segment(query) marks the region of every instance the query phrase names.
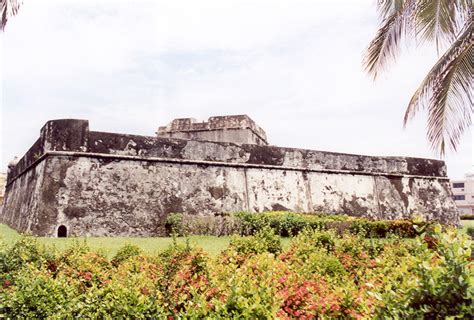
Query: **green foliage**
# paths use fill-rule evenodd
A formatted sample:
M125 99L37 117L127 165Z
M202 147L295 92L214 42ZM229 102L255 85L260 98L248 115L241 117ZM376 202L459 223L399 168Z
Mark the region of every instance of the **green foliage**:
M24 238L11 245L0 245L1 268L0 277L0 318L39 318L60 319L71 318L100 319L118 318L149 319L179 318L186 319L271 319L275 318L338 319L399 319L472 318L474 311L474 266L470 256L472 243L467 236L435 226L414 240L396 238L380 239L368 239L361 235L308 227L299 231L285 251L281 248L280 238L271 226L264 226L250 236L234 237L227 250L215 258L210 258L203 250L194 247L187 241L181 244L176 237L166 250L155 256L145 256L133 245L125 245L110 262L103 254L92 251L84 242L77 241L62 253L53 252L37 244L34 239Z
M340 235L349 232L369 238L384 238L394 236L413 238L421 233L416 227L422 228L426 226L426 223L407 220L384 220L374 221L362 218L356 218L343 215L328 215L306 214L300 214L288 212L267 212L259 214L244 212L236 214L236 218L241 220L242 229L241 234L252 234L265 227L271 227L278 234L284 237L296 235L305 229L321 230L322 229L335 229Z
M397 236L409 238L413 238L420 233L415 227L422 228L427 224L422 222L415 222L407 220L385 220L373 221L365 219L358 219L353 221L349 229L353 233L369 238L385 238L391 236Z
M466 230L466 234L470 236L472 238L474 238L474 227L468 227Z
M70 288L63 278L55 279L52 277L42 268L37 269L34 265L30 265L16 276L11 287L3 285L6 290L7 295L2 297L5 293L0 292L0 301L4 301L3 311L0 304L0 317L2 316L2 312L10 318L21 318L28 319L54 317L68 302L73 296L74 290Z
M473 264L470 258L472 241L467 240L465 236L458 236L453 229L441 233L441 226L436 226L433 233L423 238L419 238L417 244L420 248L418 255L414 256L414 266L410 274L416 281L402 281L399 292L391 297L387 302L387 312L395 316L403 318L408 317L416 317L432 319L459 318L468 318L474 316L474 281Z
M54 253L50 253L45 250L45 248L38 243L35 238L25 236L16 241L10 248L3 248L4 250L0 251L0 273L6 274L12 271L18 271L30 263L40 265L45 260L55 255Z
M165 225L168 235L174 234L178 236L193 235L215 235L219 236L236 234L245 235L253 235L264 228L269 227L273 229L275 233L283 237L295 236L303 230L308 228L316 230L325 229L334 229L340 234L353 233L370 238L383 238L395 236L412 238L422 233L427 224L421 221L401 220L382 220L376 221L342 215L304 214L280 211L259 213L247 212L214 216L204 216L173 213L168 216Z
M277 236L271 228L267 226L256 232L254 236L240 237L236 237L232 238L230 244L230 248L241 254L247 255L248 254L260 254L266 252L277 254L281 252L282 248L281 242L279 236Z
M126 245L119 249L117 253L113 258L111 261L112 265L116 267L120 264L129 259L132 257L138 256L138 255L142 254L142 251L138 246L130 244L126 244Z
M331 230L315 230L307 228L303 230L300 234L294 238L291 245L291 249L294 254L300 258L304 260L309 257L309 255L315 252L319 252L323 251L328 253L334 251L336 242L337 240L337 236L335 232Z
M183 232L183 214L181 213L171 213L167 216L165 224L166 231L168 236L174 234L181 236L184 235Z
M240 233L241 229L241 221L233 216L232 214L218 214L211 216L192 215L179 213L172 213L167 218L165 226L168 237L174 234L178 236L199 235L208 235L223 236Z
M283 275L284 266L274 260L274 256L267 253L262 254L250 257L238 268L232 265L225 267L219 271L221 280L216 283L218 288L225 288L225 294L216 295L211 301L211 307L207 316L213 318L230 319L271 319L278 312L279 306L278 288L275 286L276 278Z

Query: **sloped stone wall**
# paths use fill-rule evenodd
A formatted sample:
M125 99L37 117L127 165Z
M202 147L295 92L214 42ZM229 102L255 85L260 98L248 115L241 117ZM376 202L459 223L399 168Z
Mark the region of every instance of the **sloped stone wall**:
M43 152L33 157L27 154L9 173L4 209L0 220L20 231L55 237L59 225L67 226L69 235L147 236L164 234L164 223L168 214L174 212L207 215L221 212L283 210L306 212L342 213L379 219L392 219L411 218L415 215L445 223L458 224L459 216L451 194L444 162L428 159L371 157L267 146L246 145L240 146L234 144L124 135L89 131L87 121L75 120L62 120L49 122L41 132L40 145L34 148Z

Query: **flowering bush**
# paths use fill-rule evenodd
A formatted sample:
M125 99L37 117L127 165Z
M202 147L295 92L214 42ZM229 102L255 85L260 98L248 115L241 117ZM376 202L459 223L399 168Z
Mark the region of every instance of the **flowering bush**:
M226 250L216 257L210 257L200 249L174 242L166 251L154 256L146 256L136 247L128 245L121 249L111 261L102 255L91 251L85 243L77 242L62 253L41 246L32 238L24 237L12 246L0 245L0 318L132 318L137 319L164 318L171 319L186 318L301 319L330 318L352 319L451 318L472 318L474 314L474 265L471 258L471 242L466 235L461 235L451 230L443 231L439 226L413 240L405 240L398 238L380 239L367 239L357 234L340 234L336 231L303 228L284 251L272 227L264 227L249 237L235 237Z

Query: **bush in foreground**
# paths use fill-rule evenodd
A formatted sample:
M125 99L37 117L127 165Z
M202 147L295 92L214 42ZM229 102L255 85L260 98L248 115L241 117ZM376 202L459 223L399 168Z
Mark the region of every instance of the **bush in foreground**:
M438 228L411 241L394 238L385 240L366 239L356 234L340 234L334 230L303 229L292 240L288 248L283 250L272 228L264 228L250 237L235 237L227 249L215 258L208 257L201 249L175 243L165 251L155 256L145 256L132 246L126 246L110 261L100 254L90 251L84 243L77 243L63 253L53 252L38 245L33 238L24 238L10 246L0 246L0 318L132 318L139 319L162 318L206 318L285 319L340 318L349 319L372 318L379 319L412 318L443 319L447 317L468 318L474 316L474 266L470 258L471 240L453 231L443 232Z

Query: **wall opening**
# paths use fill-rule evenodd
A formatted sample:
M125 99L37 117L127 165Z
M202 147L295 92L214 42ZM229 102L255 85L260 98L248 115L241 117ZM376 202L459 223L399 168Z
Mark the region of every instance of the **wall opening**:
M58 228L58 238L66 238L67 236L67 227L63 225L60 225Z

